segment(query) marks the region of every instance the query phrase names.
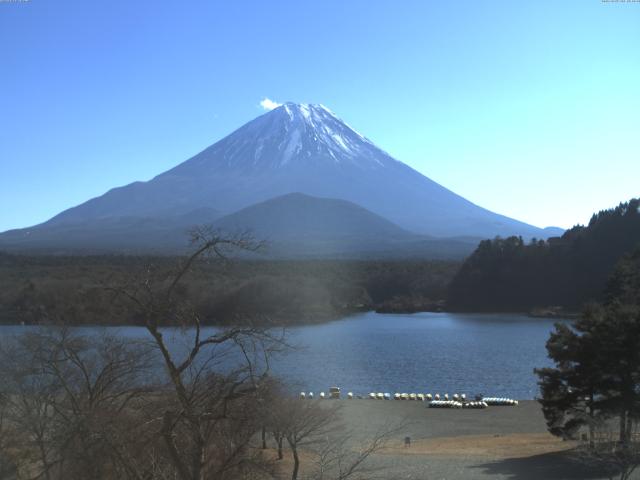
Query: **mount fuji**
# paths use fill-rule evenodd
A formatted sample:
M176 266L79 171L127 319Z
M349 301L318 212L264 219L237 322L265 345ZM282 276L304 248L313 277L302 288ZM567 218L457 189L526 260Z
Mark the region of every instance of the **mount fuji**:
M187 225L201 223L225 224L223 217L268 200L298 192L322 200L334 199L347 201L341 206L354 204L366 218L356 223L366 230L367 220L386 221L400 232L415 240L417 236L482 238L513 235L544 238L561 233L560 229L541 229L482 208L431 180L407 165L393 158L321 105L287 103L258 117L186 161L146 182L137 182L110 190L105 194L62 212L43 224L0 234L0 248L82 248L90 250L98 245L105 249L147 248L154 250L175 246ZM288 196L289 204L303 197ZM287 227L288 234L295 228L293 224ZM334 214L341 208L331 205Z

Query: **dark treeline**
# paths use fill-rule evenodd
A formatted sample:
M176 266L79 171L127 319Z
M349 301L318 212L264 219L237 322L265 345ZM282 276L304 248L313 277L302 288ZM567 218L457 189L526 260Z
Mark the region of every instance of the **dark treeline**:
M305 323L327 320L358 311L376 309L388 310L423 309L440 303L446 296L446 286L459 267L459 263L444 261L282 261L212 260L198 264L180 291L199 309L208 324L228 324L244 316L261 317L277 323ZM140 319L113 300L114 294L109 288L111 284L146 275L149 270L160 271L179 262L179 258L163 257L100 256L19 256L0 253L0 323L47 324L62 321L67 325L94 324L140 324Z
M640 244L640 200L634 199L615 208L595 213L587 226L577 226L569 230L560 238L552 238L547 241L536 240L526 243L520 237L500 238L483 241L463 265L451 283L449 290L448 303L449 308L458 310L493 311L522 311L553 306L557 306L569 311L578 311L586 302L602 300L605 284L617 261Z

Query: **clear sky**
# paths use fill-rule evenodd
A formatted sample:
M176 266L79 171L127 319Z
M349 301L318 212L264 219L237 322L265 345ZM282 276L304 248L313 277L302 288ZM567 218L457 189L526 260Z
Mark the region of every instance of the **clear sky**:
M260 100L323 103L393 156L481 206L539 226L556 225L564 227L587 222L592 212L640 195L640 3L595 0L477 1L374 1L370 0L276 1L130 1L0 0L0 230L31 225L117 186L149 178L183 161L261 113Z

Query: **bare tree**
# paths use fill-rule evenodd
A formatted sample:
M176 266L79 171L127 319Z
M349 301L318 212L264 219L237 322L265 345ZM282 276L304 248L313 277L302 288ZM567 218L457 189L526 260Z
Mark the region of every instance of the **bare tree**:
M297 480L300 467L300 453L301 449L317 444L341 428L339 421L339 406L336 402L329 405L320 405L321 400L305 401L290 397L281 398L277 416L274 420L274 424L280 426L278 429L286 440L292 454L293 460L292 480Z
M385 424L375 432L373 436L358 442L351 434L345 433L332 438L328 437L313 450L316 454L313 473L309 476L310 480L330 480L365 479L370 480L375 478L375 473L381 474L379 467L368 467L367 462L371 456L385 448L389 441L404 428L405 423L398 424Z
M183 281L199 262L211 255L220 259L231 249L254 251L261 247L244 234L233 237L220 236L208 229L197 229L191 235L196 250L171 272L156 272L150 269L137 282L111 288L121 298L125 297L136 310L160 354L168 379L167 387L154 412L158 415L149 422L156 424L170 462L180 480L225 479L254 468L263 468L250 452L250 442L263 423L259 418L256 397L269 369L269 355L284 347L283 335L274 335L272 331L255 325L248 321L235 327L205 331L200 315L189 303L185 295ZM163 328L168 325L180 325L184 348L180 350L172 349Z
M7 409L8 403L6 394L2 393L0 396L0 478L2 480L15 478L16 472L16 467L15 463L9 454L8 449L10 445L6 423Z
M49 329L23 335L5 342L2 347L2 381L5 401L6 427L11 439L10 446L22 477L52 480L59 478L102 478L112 474L124 479L143 480L146 476L135 460L137 431L132 435L138 424L131 421L146 389L143 378L147 376L151 351L125 339L104 335L88 337L70 333L67 329Z
M286 347L283 333L254 325L252 321L236 321L237 326L223 329L203 327L199 313L189 304L185 279L208 256L223 260L230 248L253 250L261 247L244 234L231 238L219 236L209 230L201 229L193 232L195 251L172 270L148 267L141 276L123 285L109 286L114 301L133 309L150 335L151 340L132 342L116 336L83 336L65 329L48 329L24 335L2 345L3 368L0 372L0 439L10 438L9 446L0 445L0 453L10 452L11 462L17 465L20 478L54 480L62 479L113 478L132 480L161 480L248 479L271 474L270 463L253 444L257 433L264 427L271 382L268 377L270 354Z
M339 402L316 400L303 400L287 396L281 390L277 398L272 399L267 426L276 442L279 458L282 459L282 441L286 441L293 459L293 465L291 475L292 480L296 480L302 476L309 480L373 479L373 469L368 467L368 462L373 454L383 449L389 440L399 433L405 426L405 422L394 424L384 424L371 436L366 438L358 437L345 429L341 414L342 410ZM304 475L301 471L303 454L309 461L309 468L305 468Z
M5 436L9 438L8 444L14 452L13 457L14 463L19 467L25 465L34 465L35 470L40 472L46 480L51 480L51 468L58 460L52 442L53 430L55 429L54 406L56 399L56 390L53 379L42 374L42 367L34 362L33 353L24 348L26 339L24 337L20 343L4 342L0 351L0 360L3 366L1 379L4 391L4 406L3 424Z

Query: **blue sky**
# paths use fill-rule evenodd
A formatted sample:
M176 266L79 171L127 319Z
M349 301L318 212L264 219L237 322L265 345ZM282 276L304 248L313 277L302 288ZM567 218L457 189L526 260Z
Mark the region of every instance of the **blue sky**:
M103 2L32 0L0 3L0 231L40 223L62 210L123 184L148 179L190 157L259 114L261 100L322 103L398 159L481 206L539 226L554 225L565 227L588 221L592 212L640 195L640 3L604 2L599 0L515 2L511 1L277 1L177 2L112 0Z

